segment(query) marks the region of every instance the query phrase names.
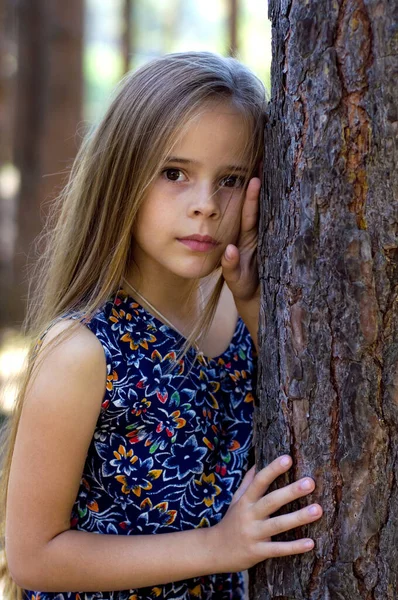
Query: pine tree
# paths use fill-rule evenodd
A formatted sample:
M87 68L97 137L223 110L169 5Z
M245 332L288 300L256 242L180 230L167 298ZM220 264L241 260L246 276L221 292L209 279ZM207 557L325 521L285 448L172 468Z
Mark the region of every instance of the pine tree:
M260 318L259 401L255 417L255 440L259 468L283 452L291 453L294 463L289 481L309 474L318 484L312 497L296 504L296 508L317 500L324 508L322 521L297 531L297 537L311 536L317 542L314 551L302 556L266 561L250 571L252 600L392 600L398 598L398 175L397 165L398 101L398 20L396 3L386 0L320 0L316 1L270 0L269 14L273 24L272 93L266 135L260 226L262 301ZM281 539L291 539L295 534L291 532Z

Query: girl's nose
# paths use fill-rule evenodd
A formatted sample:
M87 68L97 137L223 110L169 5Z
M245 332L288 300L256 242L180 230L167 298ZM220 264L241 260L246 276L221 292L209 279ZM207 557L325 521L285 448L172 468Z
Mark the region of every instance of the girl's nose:
M189 211L190 216L199 216L201 215L207 218L217 218L220 214L220 208L217 199L217 192L213 189L211 185L205 184L196 186L192 191L192 196Z

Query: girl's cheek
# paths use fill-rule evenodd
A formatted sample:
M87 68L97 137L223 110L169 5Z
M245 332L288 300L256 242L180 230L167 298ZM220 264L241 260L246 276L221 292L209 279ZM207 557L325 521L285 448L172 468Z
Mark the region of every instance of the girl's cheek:
M237 195L234 197L230 197L225 204L224 209L224 213L230 221L233 221L237 223L237 226L240 226L240 222L242 214L243 200Z

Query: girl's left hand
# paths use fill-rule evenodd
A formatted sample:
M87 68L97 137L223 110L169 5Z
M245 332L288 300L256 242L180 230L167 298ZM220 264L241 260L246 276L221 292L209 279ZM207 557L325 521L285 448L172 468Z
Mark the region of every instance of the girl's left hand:
M257 249L258 229L257 225L258 217L259 195L261 184L261 180L257 177L253 177L248 184L242 209L241 227L239 237L236 245L230 244L227 247L222 258L221 263L224 278L234 297L236 303L249 302L255 299L259 299L260 291L257 263Z

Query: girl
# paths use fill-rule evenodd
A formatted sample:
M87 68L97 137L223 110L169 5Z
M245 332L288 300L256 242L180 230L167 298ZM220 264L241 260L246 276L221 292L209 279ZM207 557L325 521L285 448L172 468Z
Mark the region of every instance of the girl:
M271 536L317 520L322 513L319 505L271 518L280 507L313 491L315 482L307 478L265 495L269 485L292 465L289 456L280 457L258 473L248 468L251 437L255 352L259 305L259 285L256 265L258 177L265 116L264 89L256 77L237 61L205 52L165 55L127 76L97 130L83 144L62 197L41 264L36 296L30 307L30 333L41 342L31 352L27 377L5 468L8 491L5 531L8 572L29 599L211 599L244 598L242 571L269 557L307 552L314 544L309 539L273 543Z

